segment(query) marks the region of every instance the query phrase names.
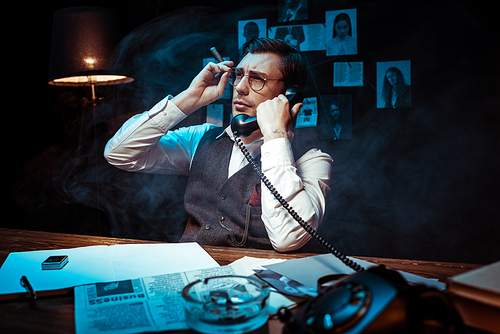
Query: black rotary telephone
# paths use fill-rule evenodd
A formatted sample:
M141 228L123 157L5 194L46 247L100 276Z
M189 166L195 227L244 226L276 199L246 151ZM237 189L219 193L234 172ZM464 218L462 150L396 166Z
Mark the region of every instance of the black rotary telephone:
M256 117L240 114L233 118L231 126L237 144L262 181L280 203L298 223L324 247L345 264L357 272L352 275L334 275L322 277L318 281L318 296L305 302L299 309L293 312L285 308L279 309L278 316L285 324L283 334L351 333L353 334L362 333L366 334L377 333L443 334L456 333L463 333L463 327L460 318L445 294L437 290L420 285L410 286L398 272L381 265L365 269L339 251L323 238L300 217L272 185L253 159L240 138L248 136L259 128ZM289 100L290 107L303 100L303 94L294 87L287 89L285 95Z
M409 285L397 271L387 269L383 264L351 275L334 275L322 277L318 281L318 296L308 301L293 313L285 308L280 309L278 316L285 325L283 329L283 334L313 333L346 333L355 334L359 333L370 334L380 333L391 334L438 334L465 333L459 316L444 293L432 288L421 285ZM332 286L327 284L336 281Z

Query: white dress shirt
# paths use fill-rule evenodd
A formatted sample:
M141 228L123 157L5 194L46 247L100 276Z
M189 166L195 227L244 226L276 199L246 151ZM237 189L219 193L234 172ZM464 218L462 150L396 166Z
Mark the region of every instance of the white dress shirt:
M338 36L332 39L327 42L327 56L350 55L357 54L357 39L350 36L346 36L345 40L340 39Z
M216 126L208 123L168 131L187 116L170 100L171 96L167 96L150 110L134 116L127 121L107 143L104 154L109 163L123 170L167 174L188 175L197 146L205 133ZM316 149L309 150L295 162L290 143L287 139L276 139L264 142L260 139L246 146L253 157L258 156L260 148L262 170L269 180L283 197L306 222L316 230L324 214L326 194L329 190L329 183L332 160L329 155ZM262 206L262 218L272 245L278 251L290 251L302 247L311 237L289 214L262 184L261 202ZM235 142L232 152L228 172L228 178L248 163ZM230 129L225 129L229 136L234 140Z

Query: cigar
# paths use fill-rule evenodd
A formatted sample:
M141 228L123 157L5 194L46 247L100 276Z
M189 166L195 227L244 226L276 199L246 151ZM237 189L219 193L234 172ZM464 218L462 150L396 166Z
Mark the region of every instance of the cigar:
M224 61L223 59L217 50L216 47L212 47L210 50L214 56L215 58L219 63Z

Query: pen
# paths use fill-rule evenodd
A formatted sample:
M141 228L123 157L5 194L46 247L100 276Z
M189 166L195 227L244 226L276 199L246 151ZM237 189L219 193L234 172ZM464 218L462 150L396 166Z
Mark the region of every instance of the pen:
M32 299L36 299L37 297L36 293L31 285L28 280L26 276L22 276L20 280L20 282L21 286L25 287L29 293Z
M214 56L216 60L220 63L224 61L223 59L217 50L216 47L212 47L210 50Z

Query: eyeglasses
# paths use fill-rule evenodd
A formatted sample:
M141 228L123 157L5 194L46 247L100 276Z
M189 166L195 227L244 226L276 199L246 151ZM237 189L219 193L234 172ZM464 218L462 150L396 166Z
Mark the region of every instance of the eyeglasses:
M274 80L279 81L283 81L283 79L273 79L265 78L260 75L256 73L244 74L243 68L232 67L229 73L229 82L232 86L236 86L242 81L243 77L247 77L249 84L251 89L255 91L259 91L263 89L267 81L272 81Z

